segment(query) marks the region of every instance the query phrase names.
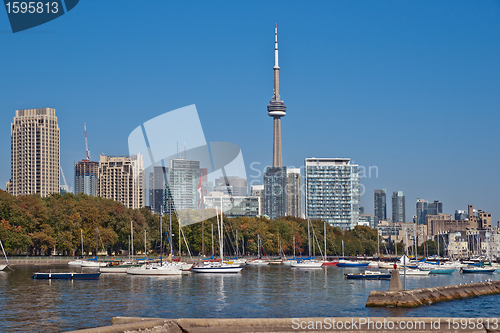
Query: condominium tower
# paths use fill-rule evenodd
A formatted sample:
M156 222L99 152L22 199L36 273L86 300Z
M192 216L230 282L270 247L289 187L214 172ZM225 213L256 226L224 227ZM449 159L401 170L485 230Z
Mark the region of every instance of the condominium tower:
M99 192L99 180L98 182L99 174L99 162L84 159L84 160L77 162L75 166L75 194L83 193L89 195L94 196L98 196Z
M99 196L117 201L122 203L129 208L141 208L145 206L144 195L144 174L143 163L141 154L137 154L129 157L114 157L101 155L99 163Z
M53 193L60 193L60 132L55 114L55 109L49 108L34 109L16 110L16 115L11 126L11 178L7 185L7 191L16 196L37 193L43 197Z
M374 211L375 223L378 223L378 221L386 221L387 219L386 197L386 190L384 189L379 189L374 191Z
M286 216L302 217L302 178L300 173L300 169L296 168L287 168L287 177L285 191L286 196L287 200L287 211Z
M355 227L358 223L359 217L360 194L359 170L358 165L350 164L350 158L306 158L305 163L306 212L306 217L312 219L321 219L333 226L337 226L343 229L350 229Z
M170 191L171 198L173 199L173 204L176 211L196 209L201 208L198 204L200 201L199 195L197 191L200 179L200 162L198 161L190 160L182 158L179 158L170 160L169 176L168 187L167 191ZM169 206L167 202L165 206ZM168 201L168 196L166 196L166 197Z
M405 198L403 194L403 191L396 191L398 192L393 192L392 199L392 222L395 223L405 223Z

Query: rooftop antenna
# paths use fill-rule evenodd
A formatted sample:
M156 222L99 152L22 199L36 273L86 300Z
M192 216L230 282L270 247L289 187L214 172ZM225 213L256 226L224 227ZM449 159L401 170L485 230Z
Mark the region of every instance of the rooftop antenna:
M179 153L178 148L178 140L177 143L177 155L176 159L178 159L179 158L178 153Z
M186 142L184 142L184 158L186 159L187 158L186 151Z
M87 135L86 129L86 125L84 122L84 128L85 140L86 150L86 154L87 160L90 160L90 152L88 148Z

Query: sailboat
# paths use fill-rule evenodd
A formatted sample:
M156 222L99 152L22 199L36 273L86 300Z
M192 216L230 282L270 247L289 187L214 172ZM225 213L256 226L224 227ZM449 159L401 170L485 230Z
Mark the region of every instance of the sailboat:
M8 258L7 257L4 249L3 244L0 239L0 243L4 256L6 260L6 264L4 264L0 265L0 271L4 270L5 268L9 266Z
M311 252L310 231L310 222L308 219L308 238L309 252L309 256L307 259L303 260L299 260L295 263L292 263L291 266L293 268L301 268L303 269L308 268L306 269L315 268L321 268L323 262L309 259L311 258Z
M222 196L221 198L221 209L220 224L219 233L220 255L220 262L206 262L192 267L192 272L199 273L239 273L244 268L237 264L232 264L224 263L223 252L224 245L223 240L223 223ZM217 206L216 208L217 222L219 226L219 218Z
M70 261L68 263L69 266L81 266L83 261L85 261L82 259L78 259ZM82 257L80 258L83 258L84 249L83 248L83 231L81 228L81 237Z
M338 261L337 267L367 267L369 263L370 262L360 262L349 260L345 260L344 257L344 242L342 239L342 259Z
M290 266L294 263L297 263L296 255L295 254L295 250L296 244L295 235L293 238L293 255L292 259L287 259L285 256L282 262L282 265L289 266Z
M97 256L98 250L98 246L99 234L98 227L96 227L96 254L95 258L93 258L82 261L81 266L82 267L87 267L85 268L92 267L103 267L107 265L109 263L105 262L100 262L98 259L98 254Z
M126 270L126 273L130 275L152 275L156 276L175 275L182 275L182 265L170 261L166 263L162 260L160 255L160 263L151 263L147 262L142 265L138 267L131 267ZM162 240L163 242L162 233L162 220L160 216L160 233L161 237L160 244L161 251L163 251L163 247ZM146 238L145 240L145 254L146 252ZM171 261L172 254L170 253L169 257Z
M254 266L262 266L269 265L269 260L261 259L260 250L262 243L260 239L260 235L258 233L258 240L257 244L258 248L258 258L247 262L247 265Z
M326 244L326 222L324 222L324 258L322 262L322 266L336 266L338 263L338 261L328 261L327 258L326 249L327 251Z

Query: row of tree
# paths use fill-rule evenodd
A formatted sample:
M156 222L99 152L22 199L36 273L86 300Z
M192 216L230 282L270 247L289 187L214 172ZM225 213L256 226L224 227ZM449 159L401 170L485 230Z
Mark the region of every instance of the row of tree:
M149 252L160 253L160 217L147 209L128 209L120 203L113 200L79 194L53 194L43 198L38 195L28 195L15 197L0 189L0 237L9 255L51 255L54 250L63 255L82 255L82 237L84 255L93 255L104 250L108 255L118 255L132 247L130 243L133 229L133 247L136 253L145 249ZM262 255L276 256L282 254L308 255L308 220L292 217L286 217L275 220L270 220L264 217L242 218L224 218L224 230L225 254L256 254L260 251L257 246L259 236L262 246L260 250ZM310 222L311 246L312 252L319 256L324 250L324 230L326 226L326 255L371 255L377 253L377 230L359 226L351 230L346 231L330 226L322 221L314 220ZM164 253L172 251L177 254L181 243L181 253L187 253L186 242L192 254L202 254L202 222L181 228L185 240L180 243L177 218L173 215L162 217L164 233L163 237ZM218 237L211 236L218 234L216 216L204 221L204 230L205 254L209 256L214 252L218 254ZM388 247L382 242L380 252L384 253ZM167 238L172 225L172 242Z

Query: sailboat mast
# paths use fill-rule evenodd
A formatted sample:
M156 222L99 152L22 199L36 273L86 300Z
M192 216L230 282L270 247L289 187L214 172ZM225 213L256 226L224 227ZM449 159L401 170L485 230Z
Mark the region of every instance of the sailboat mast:
M212 256L214 256L214 242L213 227L213 223L211 224L211 228L212 244Z
M146 234L147 230L145 228L144 233L144 241L145 245L144 243L145 247L145 255L147 258L147 254L146 239Z
M163 252L162 239L162 208L160 208L160 214L159 218L160 224L160 266L162 266L162 256Z
M310 223L308 219L308 253L310 258L311 250L310 234L310 226L309 222Z
M172 228L172 214L171 196L169 196L169 237L170 251L172 256L174 255L173 250L173 245Z
M295 242L295 235L293 238L293 257L295 260L295 245L296 247Z
M324 261L326 261L326 256L327 258L326 251L326 220L324 223L324 250L325 250L324 254L325 252L324 257Z
M82 253L82 257L84 254L83 239L83 231L81 228L81 241Z
M133 241L133 222L131 219L131 249L132 261L133 259L134 254Z

